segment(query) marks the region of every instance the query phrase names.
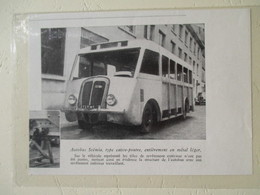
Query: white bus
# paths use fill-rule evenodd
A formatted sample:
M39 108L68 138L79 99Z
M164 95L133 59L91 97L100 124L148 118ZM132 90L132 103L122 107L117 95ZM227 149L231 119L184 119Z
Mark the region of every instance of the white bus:
M150 132L154 127L157 122L180 116L186 118L187 113L191 110L193 111L193 98L192 71L189 64L180 59L176 56L152 41L142 40L133 40L129 41L107 42L89 46L80 50L75 60L67 87L64 106L63 110L68 121L77 121L81 128L86 129L101 121L105 121L119 124L139 126L141 132Z

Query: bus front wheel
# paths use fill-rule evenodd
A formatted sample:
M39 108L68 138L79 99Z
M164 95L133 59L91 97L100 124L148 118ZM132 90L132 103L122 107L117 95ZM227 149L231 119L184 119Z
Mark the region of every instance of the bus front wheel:
M149 102L145 107L143 112L141 128L140 131L143 133L148 133L152 131L156 122L156 112L152 105Z
M92 124L90 124L83 120L78 120L78 124L81 129L87 130L92 128Z

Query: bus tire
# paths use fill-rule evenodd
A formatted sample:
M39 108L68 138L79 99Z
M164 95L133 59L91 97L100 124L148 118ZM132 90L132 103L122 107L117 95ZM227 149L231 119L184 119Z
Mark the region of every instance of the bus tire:
M140 130L140 132L144 133L148 133L152 131L156 122L156 112L152 105L149 103L147 103L144 109L142 118L142 122Z
M83 120L78 120L78 125L81 129L86 130L88 130L92 128L92 124L90 124Z

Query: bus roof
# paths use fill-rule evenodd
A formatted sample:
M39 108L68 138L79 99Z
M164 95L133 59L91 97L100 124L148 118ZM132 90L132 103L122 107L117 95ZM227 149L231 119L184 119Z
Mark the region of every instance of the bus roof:
M141 47L147 47L147 46L152 49L158 50L159 45L152 41L143 39L136 39L132 40L125 40L109 42L105 42L94 44L92 44L89 46L81 49L79 53L81 54L98 51L109 50L122 49L126 48Z
M108 42L104 42L90 45L90 46L80 49L79 54L94 53L104 51L110 51L122 49L133 48L141 48L150 49L163 55L173 60L177 63L189 69L191 69L191 65L188 64L188 63L181 59L177 56L161 46L154 42L150 40L142 39L135 39L133 40L127 40Z

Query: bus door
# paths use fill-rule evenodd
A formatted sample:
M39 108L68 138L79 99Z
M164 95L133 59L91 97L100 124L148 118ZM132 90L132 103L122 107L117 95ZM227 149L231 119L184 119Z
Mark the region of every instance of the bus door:
M168 58L163 55L162 56L161 60L162 66L162 110L163 110L162 114L162 118L166 118L170 117L171 113L170 104L170 86L169 69L169 58Z

